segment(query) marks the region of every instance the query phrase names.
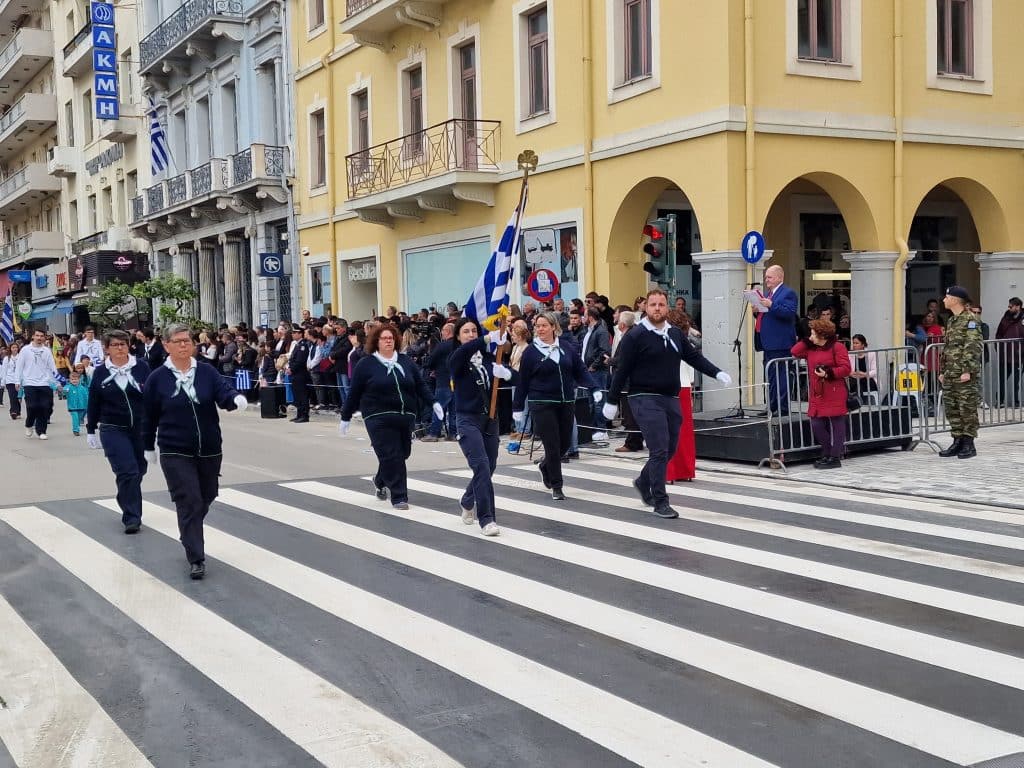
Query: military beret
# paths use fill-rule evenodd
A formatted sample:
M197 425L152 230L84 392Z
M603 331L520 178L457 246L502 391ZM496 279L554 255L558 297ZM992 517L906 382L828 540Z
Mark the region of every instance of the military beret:
M946 289L946 295L958 298L966 302L970 300L969 294L966 289L960 286L952 286Z

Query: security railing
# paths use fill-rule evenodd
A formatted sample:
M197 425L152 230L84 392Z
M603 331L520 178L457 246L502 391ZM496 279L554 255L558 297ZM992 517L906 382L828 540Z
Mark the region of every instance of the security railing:
M152 32L140 42L140 67L143 71L185 38L208 21L216 17L242 17L244 9L242 0L189 0L166 19Z
M349 200L376 193L454 171L497 171L500 163L500 122L453 119L346 156L348 191Z

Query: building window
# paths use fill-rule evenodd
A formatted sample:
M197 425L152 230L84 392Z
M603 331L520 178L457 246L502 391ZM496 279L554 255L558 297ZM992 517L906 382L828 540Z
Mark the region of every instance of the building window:
M82 95L81 100L83 115L83 145L88 145L92 143L94 135L93 130L93 120L92 111L93 107L91 90L87 90Z
M313 187L320 187L326 185L326 123L324 110L320 109L311 114L310 122L311 179Z
M651 35L651 11L650 0L627 0L624 4L624 64L624 82L627 83L652 76Z
M88 226L90 230L90 234L99 232L100 228L98 218L97 200L96 195L88 195Z
M64 104L65 118L66 146L72 147L75 146L75 131L74 108L72 100Z
M353 178L362 179L372 174L373 170L368 150L370 145L369 91L365 89L351 94L351 145L353 156L351 160L350 171Z
M325 24L325 0L309 0L309 27L310 31L317 29Z
M407 135L403 149L407 160L418 160L422 157L424 140L423 73L422 66L417 66L404 72L407 116Z
M841 44L842 36L842 17L841 0L797 0L798 55L801 59L838 62L842 60Z
M535 116L549 111L549 72L548 19L547 6L526 16L527 32L529 93L528 116Z
M936 0L936 14L937 72L942 75L973 76L974 72L973 19L973 0Z

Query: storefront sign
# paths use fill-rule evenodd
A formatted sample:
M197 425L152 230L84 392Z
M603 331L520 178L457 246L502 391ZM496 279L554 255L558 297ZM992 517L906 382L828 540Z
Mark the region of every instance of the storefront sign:
M115 269L122 272L130 271L134 265L134 259L124 254L121 254L114 258L112 263Z
M119 116L119 102L117 68L115 19L114 7L112 3L92 1L90 5L93 37L94 93L95 117L101 120L117 120Z
M111 165L124 157L124 148L123 144L117 143L109 147L95 157L90 159L86 163L86 167L87 171L90 175L94 175L102 169Z
M27 302L20 302L17 307L17 312L20 317L25 321L32 313L33 308L31 303Z
M10 270L6 273L9 279L12 283L32 283L32 270Z

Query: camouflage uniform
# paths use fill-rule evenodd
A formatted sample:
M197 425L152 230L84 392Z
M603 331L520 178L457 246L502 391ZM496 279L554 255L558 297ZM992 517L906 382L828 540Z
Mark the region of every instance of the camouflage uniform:
M977 438L978 425L979 389L978 383L981 373L982 343L981 323L973 313L965 310L960 315L953 315L947 320L942 355L942 362L944 410L954 438L965 437ZM971 373L971 380L962 384L959 380L962 373Z

